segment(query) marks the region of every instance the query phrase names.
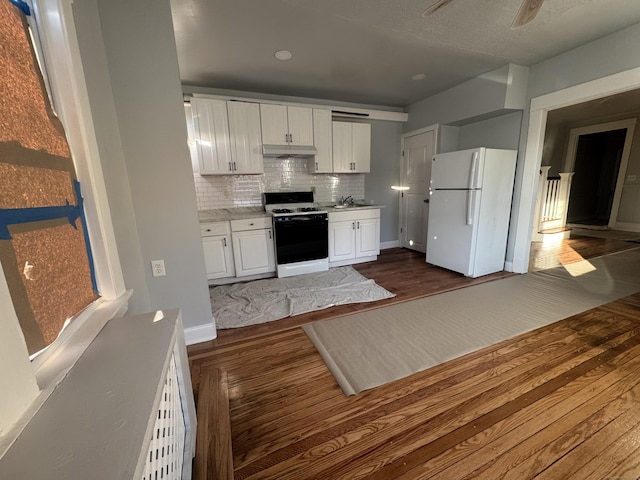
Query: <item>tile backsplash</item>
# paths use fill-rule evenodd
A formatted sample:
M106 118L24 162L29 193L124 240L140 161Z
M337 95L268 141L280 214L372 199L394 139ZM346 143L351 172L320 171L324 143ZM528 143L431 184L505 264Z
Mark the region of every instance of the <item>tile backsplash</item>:
M307 167L307 160L296 158L290 159L264 158L264 175L222 175L202 176L197 173L194 174L198 210L204 210L252 206L262 206L261 194L265 192L282 191L308 191L315 186L315 200L319 202L329 202L338 200L342 196L350 195L357 199L364 198L365 187L364 174L309 174Z

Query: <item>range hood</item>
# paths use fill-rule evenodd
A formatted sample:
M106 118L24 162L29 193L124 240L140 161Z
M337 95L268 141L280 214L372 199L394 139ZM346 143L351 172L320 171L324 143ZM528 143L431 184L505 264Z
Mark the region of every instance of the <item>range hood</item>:
M268 157L308 157L317 155L317 150L315 146L293 145L273 145L263 144L263 156Z

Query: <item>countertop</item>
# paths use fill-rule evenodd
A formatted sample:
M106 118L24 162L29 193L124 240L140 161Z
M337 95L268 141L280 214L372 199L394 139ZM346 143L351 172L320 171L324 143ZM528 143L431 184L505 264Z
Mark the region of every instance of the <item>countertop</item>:
M204 210L198 211L200 223L218 222L242 219L269 217L270 215L262 207L255 206L257 207L242 207L222 209Z
M198 211L199 219L200 223L206 223L219 222L242 219L268 217L271 215L265 211L263 207L254 206L256 207L242 207L221 209L203 210ZM327 204L323 203L318 204L325 210L331 213L357 210L376 209L385 208L385 205L367 204L359 204L345 208L334 208L335 203L333 202Z

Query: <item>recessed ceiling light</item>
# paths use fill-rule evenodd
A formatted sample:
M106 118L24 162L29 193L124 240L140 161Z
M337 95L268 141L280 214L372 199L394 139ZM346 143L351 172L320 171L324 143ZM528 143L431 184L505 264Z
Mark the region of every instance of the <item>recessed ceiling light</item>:
M290 51L286 50L279 50L274 53L275 58L284 61L288 60L292 58L292 54Z
M414 75L411 77L412 80L417 81L422 80L426 78L426 75L423 73L419 73Z

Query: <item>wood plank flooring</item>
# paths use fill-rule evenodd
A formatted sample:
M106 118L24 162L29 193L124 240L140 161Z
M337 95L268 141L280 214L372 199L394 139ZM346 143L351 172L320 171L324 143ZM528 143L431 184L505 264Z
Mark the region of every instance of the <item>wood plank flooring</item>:
M188 347L195 392L212 368L221 371L227 378L233 450L233 466L235 479L296 479L547 478L637 478L640 474L640 369L640 293L503 342L392 383L346 398L301 328L287 324L269 331L247 332L212 346L211 342ZM402 250L385 253L376 264L368 264L365 275L383 285L385 278L393 277L395 283L413 275L410 269L424 263L423 257ZM638 245L577 238L557 251L585 258ZM414 281L416 290L436 274L432 272Z

